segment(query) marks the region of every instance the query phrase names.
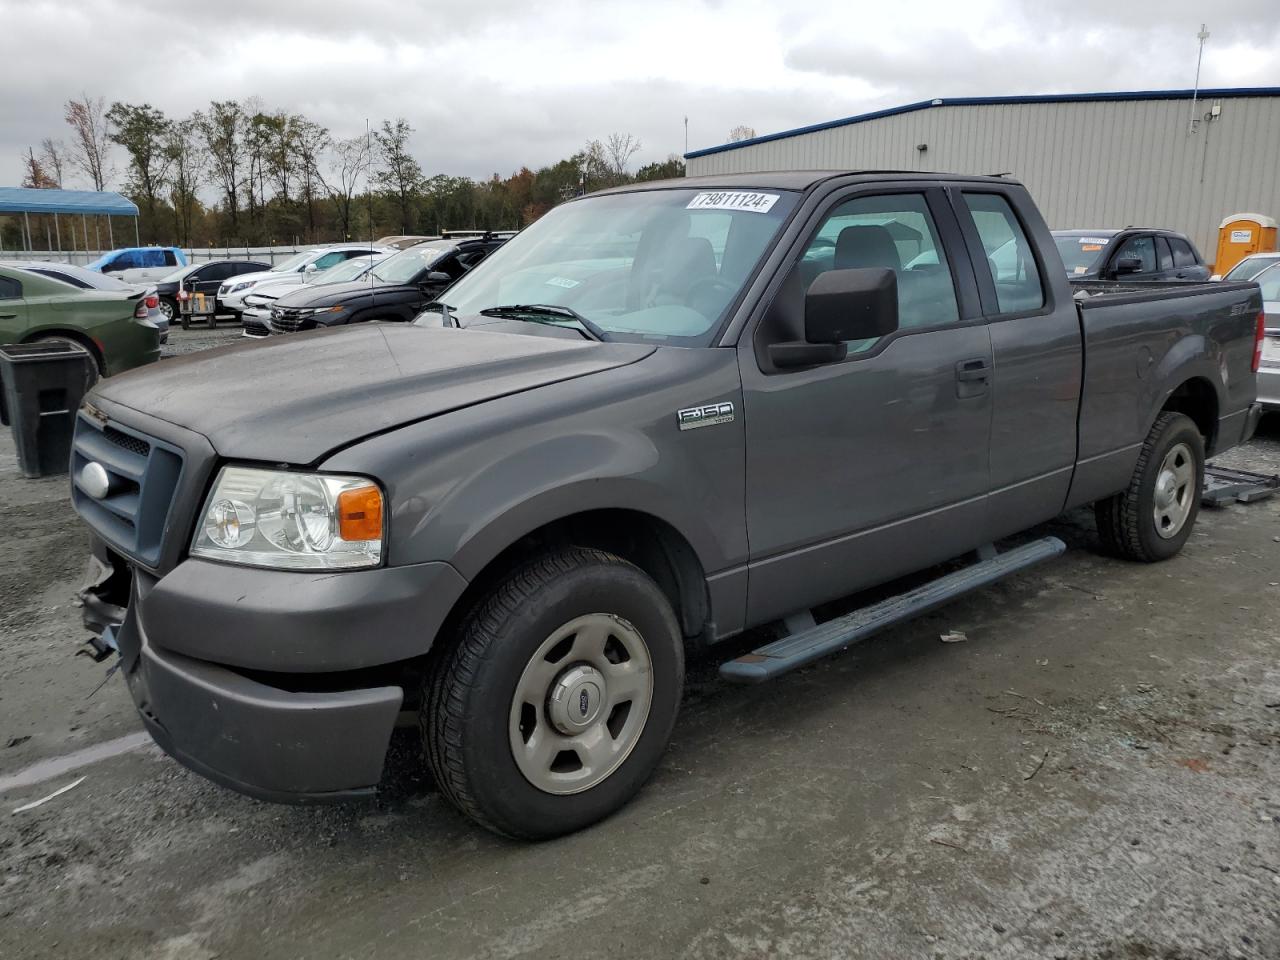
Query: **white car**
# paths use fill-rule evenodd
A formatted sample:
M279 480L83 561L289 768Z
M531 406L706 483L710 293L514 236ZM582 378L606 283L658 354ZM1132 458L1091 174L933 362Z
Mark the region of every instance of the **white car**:
M353 257L322 272L291 276L290 282L266 281L254 287L243 299L244 307L241 316L244 336L257 339L268 337L267 319L272 306L277 299L305 287L354 281L363 276L375 265L391 255L387 252L378 252L371 255Z
M239 317L245 309L244 299L248 292L270 284L290 284L298 282L299 276L318 273L354 257L368 256L372 253L389 253L395 250L380 248L366 243L360 244L350 243L331 245L304 250L274 266L270 270L257 273L242 274L231 279L219 286L216 297L216 308L219 313L232 312Z

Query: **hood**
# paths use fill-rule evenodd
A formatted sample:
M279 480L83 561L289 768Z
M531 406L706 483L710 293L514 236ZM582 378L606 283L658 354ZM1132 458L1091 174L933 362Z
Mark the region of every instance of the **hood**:
M266 283L259 283L252 288L244 292L247 299L254 296L274 300L288 295L303 289L307 289L308 285L298 281L286 284Z
M495 398L633 363L655 352L653 346L390 324L371 323L246 343L169 360L100 382L91 394L205 435L220 454L229 458L307 465L319 461L327 452L387 429Z
M369 294L371 291L382 292L398 289L416 290L417 286L402 284L370 283L367 279L342 283L312 284L280 296L275 305L281 308L296 307L325 307L347 302L353 298Z
M296 283L296 275L291 272L262 271L236 275L223 281L219 285L219 289L226 288L230 289L243 282L253 281L256 285L265 281L286 280Z

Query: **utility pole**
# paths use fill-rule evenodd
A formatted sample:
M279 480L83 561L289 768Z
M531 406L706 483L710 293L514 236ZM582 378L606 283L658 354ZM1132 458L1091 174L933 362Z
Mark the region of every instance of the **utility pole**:
M688 152L688 129L689 119L686 114L684 117L684 151L686 155Z
M1205 44L1210 35L1206 28L1206 24L1202 24L1197 37L1199 41L1199 48L1191 108L1188 127L1188 135L1194 133L1198 122L1197 107L1198 93L1203 52Z

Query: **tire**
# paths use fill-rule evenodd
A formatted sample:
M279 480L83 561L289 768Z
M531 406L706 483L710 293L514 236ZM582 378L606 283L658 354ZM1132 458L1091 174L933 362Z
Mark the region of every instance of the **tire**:
M171 325L176 322L180 321L180 309L177 301L165 297L159 298L159 309L161 313Z
M71 344L85 351L90 357L93 362L88 387L92 387L104 375L102 358L98 355L97 351L87 346L82 342L70 336L52 334L33 338L31 342L55 342Z
M1177 554L1190 536L1199 512L1204 470L1204 441L1193 421L1181 413L1163 412L1157 418L1142 446L1132 478L1126 490L1095 504L1095 516L1104 552L1121 558L1148 563L1164 560Z
M546 839L582 829L623 807L652 775L670 739L682 695L684 672L683 640L672 607L654 581L629 562L595 549L569 547L544 554L514 571L477 604L462 623L455 643L439 652L425 678L420 723L427 760L441 792L458 810L489 830L518 839Z

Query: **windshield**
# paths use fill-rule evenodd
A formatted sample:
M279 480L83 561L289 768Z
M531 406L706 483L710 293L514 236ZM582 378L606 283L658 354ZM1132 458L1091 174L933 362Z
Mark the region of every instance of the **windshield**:
M1231 269L1222 279L1227 280L1236 280L1245 281L1256 278L1271 265L1277 262L1275 258L1254 258L1250 257L1243 260Z
M447 254L457 249L452 243L423 243L407 249L389 257L375 266L371 273L377 280L386 283L409 283L419 274Z
M795 192L699 191L686 189L642 191L593 197L559 206L505 244L442 296L457 317L474 316L489 308L518 304L540 304L567 308L590 320L613 339L706 345L798 200Z
M1254 278L1261 288L1263 300L1267 302L1280 301L1280 262L1269 267L1260 274Z
M1054 240L1069 275L1079 275L1090 271L1097 263L1103 251L1110 242L1110 238L1098 236L1067 236L1055 235Z
M271 267L269 272L284 272L295 271L309 261L315 256L316 251L304 251L289 258L282 262Z
M378 259L365 256L357 256L334 266L320 273L312 282L316 285L345 282L356 279L368 271L372 263L377 263Z

